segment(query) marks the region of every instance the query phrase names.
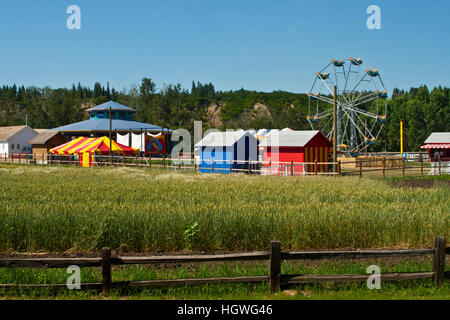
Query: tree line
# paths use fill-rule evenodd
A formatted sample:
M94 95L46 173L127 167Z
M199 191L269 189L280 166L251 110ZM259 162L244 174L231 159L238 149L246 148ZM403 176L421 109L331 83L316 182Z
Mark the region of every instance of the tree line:
M263 92L251 91L243 89L231 91L216 91L212 83L203 84L199 82L192 82L191 90L182 88L180 84L166 85L160 88L149 78L143 78L140 85L119 91L113 88L107 83L106 87L97 82L92 89L80 84L58 89L17 86L0 86L0 126L21 125L28 119L28 125L34 128L52 128L88 119L87 108L112 100L136 109L136 120L175 129L183 127L193 132L193 124L195 120L203 121L204 127L208 128L209 113L208 108L212 105L219 105L222 122L220 129L233 128L252 129L269 128L283 128L288 127L295 130L310 130L311 128L306 118L307 114L308 98L306 94L293 93L284 91ZM450 92L449 88L440 86L430 89L423 85L406 91L394 89L391 96L387 101L387 121L376 144L371 147L370 151L399 151L400 145L399 122L403 119L405 130L405 151L418 151L423 142L431 132L442 132L449 131L450 117L450 108L449 104ZM271 116L252 116L252 108L257 103L265 104ZM373 103L362 107L370 111L375 107Z

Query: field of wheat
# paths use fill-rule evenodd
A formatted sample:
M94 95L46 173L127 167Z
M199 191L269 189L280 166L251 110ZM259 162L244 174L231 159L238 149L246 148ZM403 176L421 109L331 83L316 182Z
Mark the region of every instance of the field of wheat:
M105 245L124 252L169 252L185 250L206 251L267 250L271 240L281 240L284 249L367 248L394 247L431 247L434 235L450 236L450 188L444 184L431 188L397 188L380 179L349 177L268 177L243 175L182 174L144 169L118 168L105 168L33 167L5 165L0 168L0 251L33 251L74 252L95 251Z

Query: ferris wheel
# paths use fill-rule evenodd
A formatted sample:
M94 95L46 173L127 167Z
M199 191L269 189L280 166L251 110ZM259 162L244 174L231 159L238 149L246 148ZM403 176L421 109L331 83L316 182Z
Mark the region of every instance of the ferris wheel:
M336 102L337 106L336 119L336 138L338 150L354 157L375 143L386 121L387 109L387 92L378 70L366 65L360 58L351 58L338 60L332 59L330 63L320 71L316 73L314 82L308 96L308 114L307 119L313 130L318 129L331 140L333 135L334 93L334 88L336 85Z

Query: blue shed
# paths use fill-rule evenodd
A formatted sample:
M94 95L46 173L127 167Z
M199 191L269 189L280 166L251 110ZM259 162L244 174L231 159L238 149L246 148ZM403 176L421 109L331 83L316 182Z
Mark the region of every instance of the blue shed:
M212 170L215 173L230 173L230 164L233 172L246 172L249 168L249 160L253 161L251 169L255 170L257 167L256 163L257 159L257 138L252 134L242 130L237 131L217 132L211 132L194 146L200 148L200 162L199 166L200 172L207 173L211 173Z

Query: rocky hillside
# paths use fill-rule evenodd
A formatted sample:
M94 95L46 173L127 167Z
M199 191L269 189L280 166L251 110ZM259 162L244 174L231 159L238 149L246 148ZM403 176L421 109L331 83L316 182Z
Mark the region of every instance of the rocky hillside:
M263 103L257 102L251 107L247 110L243 112L240 116L235 119L230 119L224 120L223 118L222 111L226 104L211 103L207 109L207 115L208 123L211 127L220 128L230 125L233 126L239 125L243 127L250 127L253 122L263 121L268 123L273 121L273 119L269 106Z

